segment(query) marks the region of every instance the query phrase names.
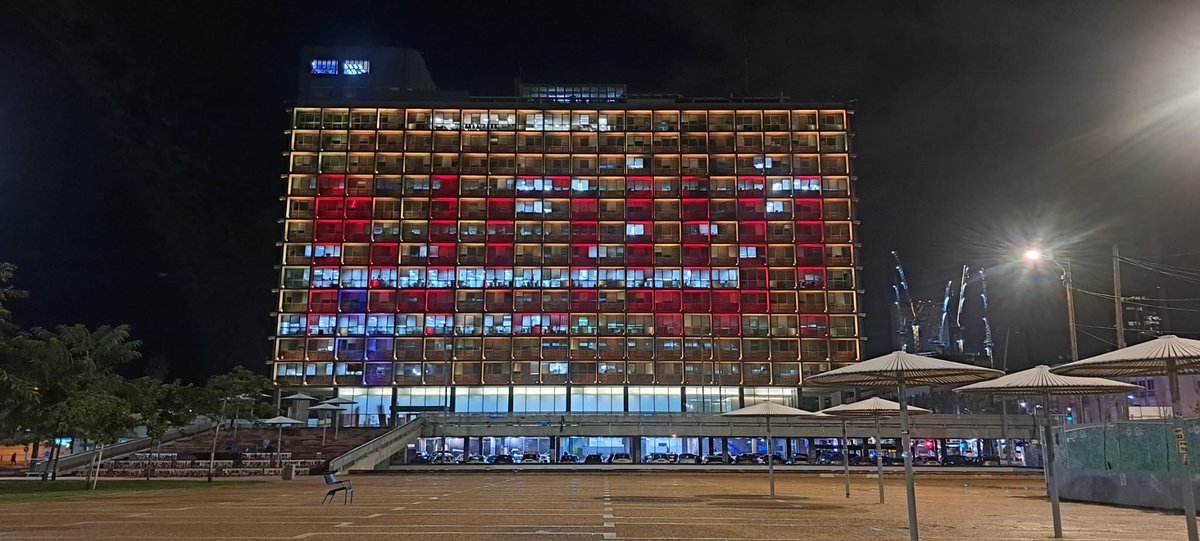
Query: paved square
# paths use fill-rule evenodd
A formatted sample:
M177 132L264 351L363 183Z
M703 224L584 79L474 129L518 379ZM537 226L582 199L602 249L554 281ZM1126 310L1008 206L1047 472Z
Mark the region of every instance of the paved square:
M350 476L356 489L354 504L319 505L326 489L320 477L197 490L167 490L77 499L0 505L0 540L31 539L402 539L443 540L482 539L643 539L718 540L750 539L907 540L903 485L899 480L888 480L888 504L878 505L874 480L857 477L849 500L844 497L841 478L787 474L777 476L777 499L766 499L766 474L584 473L505 473L370 475ZM1049 509L1040 482L1026 478L1005 480L932 478L918 481L918 503L923 540L1007 540L1051 538ZM1063 503L1064 528L1067 539L1165 541L1186 538L1182 515L1072 503Z

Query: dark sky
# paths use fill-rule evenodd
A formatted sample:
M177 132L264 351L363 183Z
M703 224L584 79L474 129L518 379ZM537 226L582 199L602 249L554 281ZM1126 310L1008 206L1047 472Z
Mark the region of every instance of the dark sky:
M174 375L192 378L240 364L258 367L267 358L278 248L285 101L294 96L299 48L305 45L398 45L420 50L439 86L482 94L509 94L514 77L543 82L624 82L634 91L711 95L740 92L747 76L753 95L787 95L803 101L854 100L870 355L889 351L890 249L900 251L918 297L937 297L962 264L987 266L997 343L1011 337L1010 367L1066 355L1065 307L1056 274L1012 263L1022 246L1039 241L1074 261L1078 288L1111 292L1110 245L1120 243L1124 254L1200 268L1196 253L1200 172L1200 5L1195 2L667 2L535 3L386 2L345 4L289 2L68 2L17 0L0 9L0 206L0 260L19 264L18 284L34 293L17 311L28 325L132 323L148 356L168 365ZM1126 294L1165 285L1170 297L1200 297L1200 286L1126 270ZM1100 327L1113 325L1110 303L1081 294L1080 323ZM1173 312L1170 326L1189 335L1200 330L1194 311ZM1081 335L1083 354L1104 351L1105 342ZM1084 329L1111 341L1111 330Z

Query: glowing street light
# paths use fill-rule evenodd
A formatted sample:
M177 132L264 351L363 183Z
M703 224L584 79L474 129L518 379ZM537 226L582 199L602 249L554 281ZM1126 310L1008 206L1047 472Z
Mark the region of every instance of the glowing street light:
M1068 258L1065 265L1041 250L1036 248L1030 248L1024 252L1024 258L1029 261L1034 262L1046 260L1055 264L1062 271L1061 280L1066 291L1068 315L1068 321L1070 333L1071 361L1079 361L1076 324L1073 296L1073 286L1070 263Z

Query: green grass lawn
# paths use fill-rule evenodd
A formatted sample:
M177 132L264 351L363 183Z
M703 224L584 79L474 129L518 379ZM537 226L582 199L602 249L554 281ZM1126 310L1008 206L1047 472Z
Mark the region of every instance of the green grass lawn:
M62 479L52 482L44 482L36 480L0 480L0 503L9 503L91 497L139 492L184 489L200 490L218 487L229 487L261 482L262 481L218 481L211 483L187 480L153 480L111 479L101 478L97 490L87 490L83 479Z

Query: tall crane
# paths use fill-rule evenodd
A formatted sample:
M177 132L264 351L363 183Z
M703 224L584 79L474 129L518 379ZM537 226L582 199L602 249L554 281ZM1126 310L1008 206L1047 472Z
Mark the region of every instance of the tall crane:
M951 280L947 282L945 290L940 322L937 339L934 343L944 348L949 345L949 311L951 300L953 281Z
M978 273L981 286L981 291L980 296L982 304L982 320L984 327L984 339L983 344L985 353L990 362L993 358L993 351L994 343L988 313L988 297L986 285L986 279L984 270L982 267L978 269Z
M954 330L955 328L954 338L955 352L960 353L964 351L964 341L962 319L963 310L966 299L966 292L970 274L970 269L968 265L963 265L960 280L960 284L957 309L955 317Z
M901 350L917 352L921 344L921 331L915 304L911 296L906 275L897 252L892 251L898 283L893 285L895 296L895 309L897 310L896 333L901 335Z

